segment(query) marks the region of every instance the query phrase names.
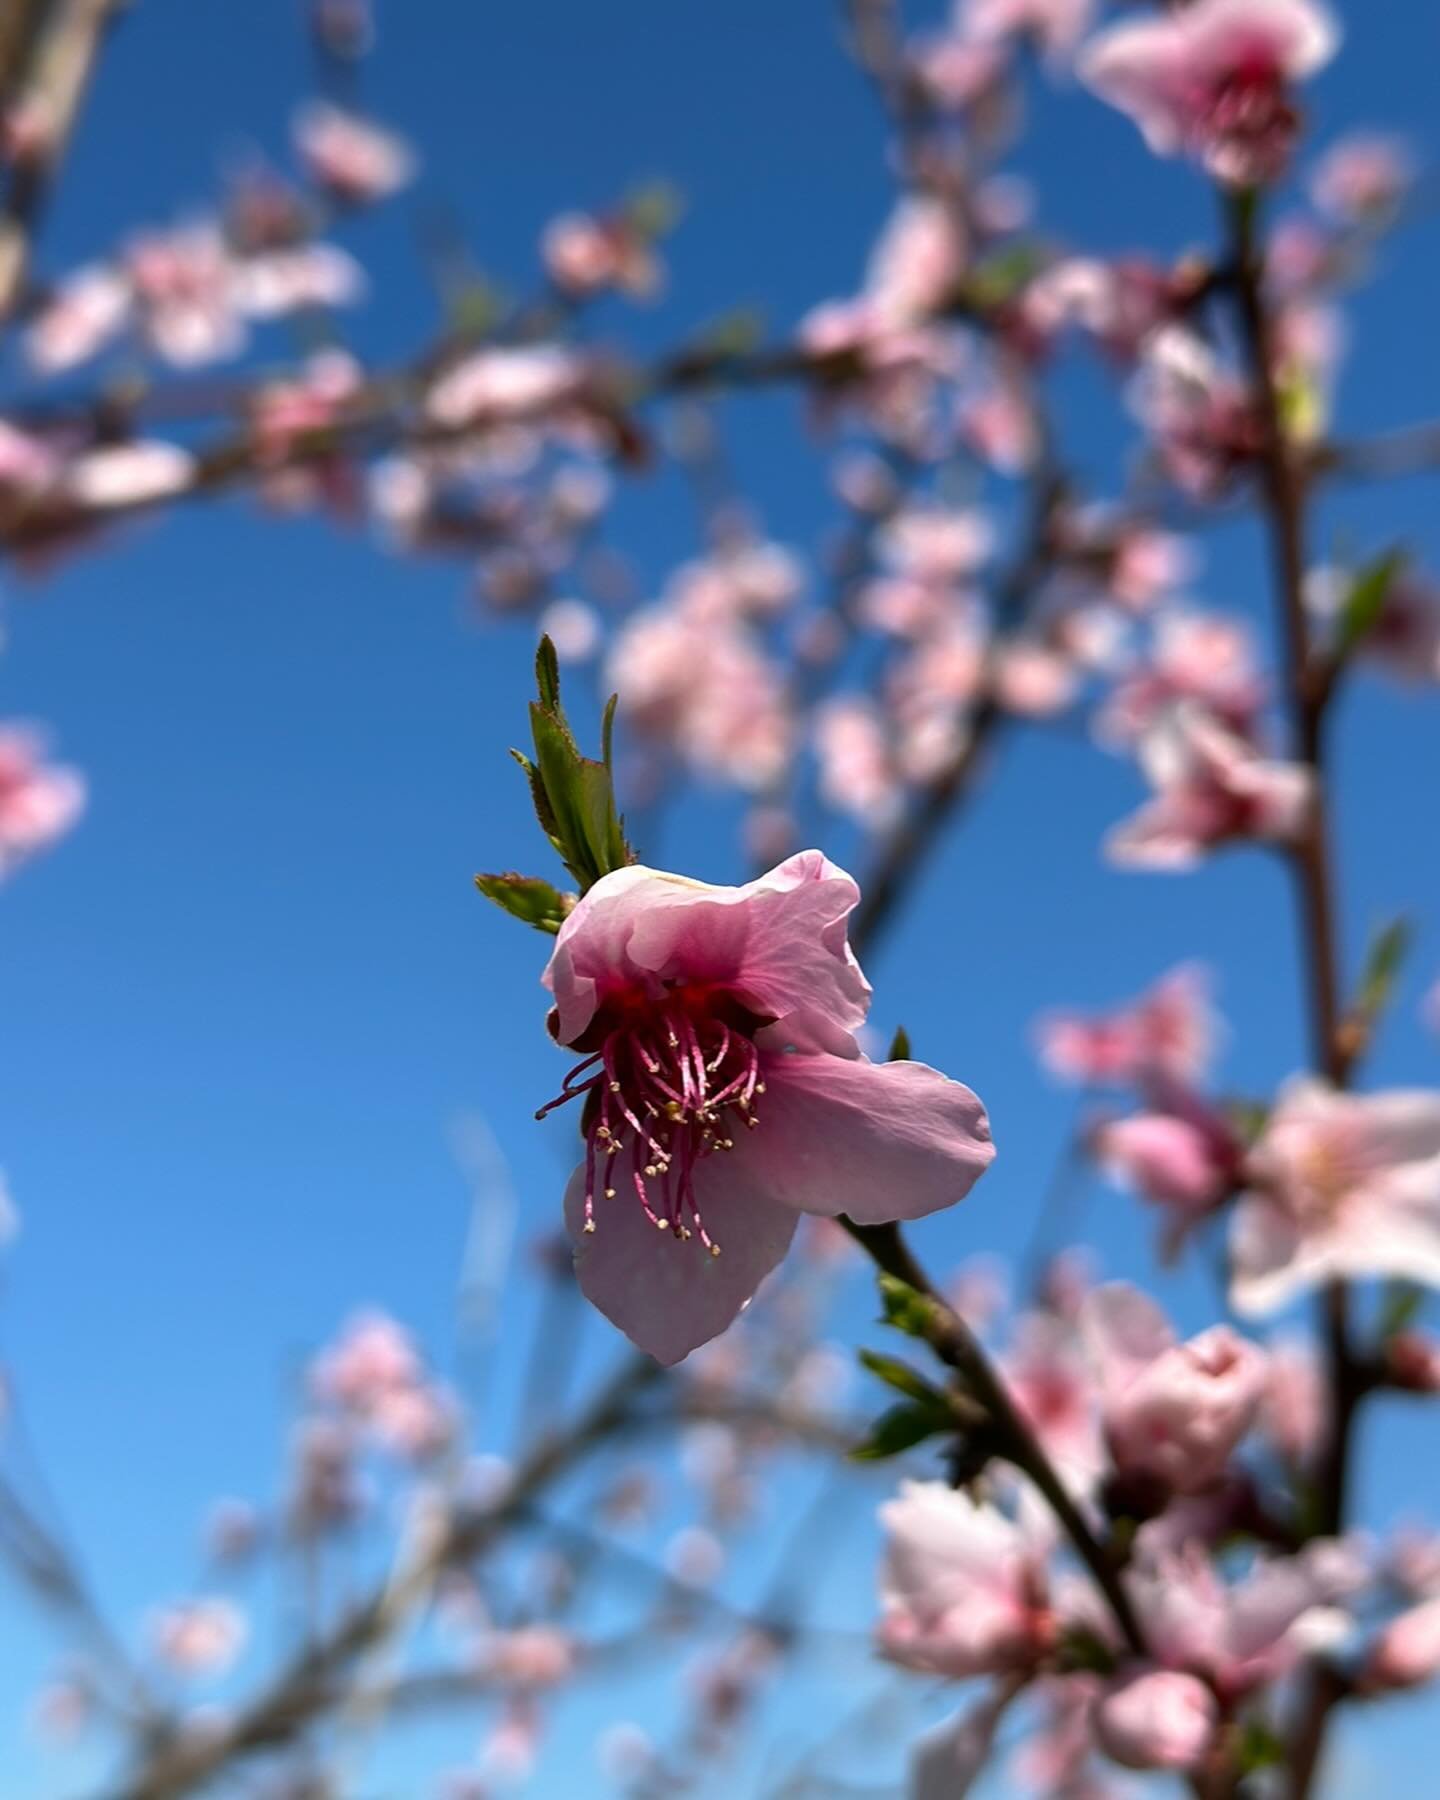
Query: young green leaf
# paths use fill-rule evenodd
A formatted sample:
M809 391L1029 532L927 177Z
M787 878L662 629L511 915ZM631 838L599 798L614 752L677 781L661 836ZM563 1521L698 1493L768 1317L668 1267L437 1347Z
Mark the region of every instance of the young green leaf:
M510 872L498 874L476 874L476 887L488 898L514 917L552 935L557 933L573 902L573 896L565 896L551 884L541 879Z
M1387 551L1366 564L1357 572L1341 607L1337 627L1336 650L1341 660L1349 656L1377 624L1382 614L1392 583L1408 561L1405 553L1398 548Z
M917 1371L899 1359L862 1348L858 1354L860 1363L887 1385L911 1399L939 1406L946 1405L943 1396Z
M890 1409L877 1420L865 1439L849 1453L853 1461L876 1461L891 1458L942 1432L953 1430L954 1422L945 1406L919 1402L905 1402Z

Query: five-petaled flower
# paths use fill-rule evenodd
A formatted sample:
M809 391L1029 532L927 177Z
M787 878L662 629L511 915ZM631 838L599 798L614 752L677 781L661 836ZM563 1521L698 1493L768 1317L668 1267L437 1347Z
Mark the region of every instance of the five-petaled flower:
M552 1035L583 1056L541 1115L570 1100L581 1101L585 1154L567 1189L565 1209L581 1288L599 1309L656 1359L671 1364L725 1329L784 1255L802 1211L871 1223L921 1216L961 1199L994 1157L986 1113L972 1091L918 1062L873 1063L861 1054L853 1034L865 1020L871 991L848 945L846 922L860 895L854 880L816 851L806 851L742 887L715 886L638 866L611 872L592 887L562 925L544 980L554 995Z
M1340 36L1335 22L1317 0L1195 0L1194 4L1155 17L1117 23L1092 40L1078 61L1081 78L1105 99L1133 117L1153 152L1193 155L1223 182L1242 187L1272 180L1283 171L1298 128L1292 85L1316 72L1333 56Z
M1325 1279L1391 1277L1440 1286L1440 1092L1399 1090L1367 1095L1346 1095L1313 1078L1299 1078L1287 1086L1247 1164L1249 1189L1236 1208L1230 1242L1233 1302L1243 1313L1262 1313L1282 1306L1304 1289Z

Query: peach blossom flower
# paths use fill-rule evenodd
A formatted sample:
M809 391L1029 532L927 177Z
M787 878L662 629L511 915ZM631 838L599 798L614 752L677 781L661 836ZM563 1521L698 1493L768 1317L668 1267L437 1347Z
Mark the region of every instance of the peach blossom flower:
M298 111L293 124L296 148L312 180L338 200L351 205L368 204L388 197L412 180L416 165L413 152L400 136L327 102L311 101Z
M1187 1086L1205 1074L1213 1055L1221 1025L1209 1000L1207 972L1188 963L1169 972L1137 999L1109 1013L1091 1015L1061 1010L1044 1015L1035 1026L1041 1060L1052 1074L1065 1081L1094 1085L1161 1084Z
M1301 1076L1286 1086L1247 1164L1248 1190L1237 1207L1231 1229L1232 1299L1246 1313L1268 1312L1285 1304L1300 1291L1332 1277L1391 1277L1440 1286L1440 1093L1398 1090L1368 1095L1344 1094L1315 1079Z
M898 1497L880 1506L880 1518L887 1536L880 1578L882 1615L877 1634L884 1655L912 1669L957 1678L1031 1668L1054 1646L1057 1627L1049 1601L1046 1567L1053 1544L1052 1532L1032 1513L1015 1519L939 1482L902 1481Z
M960 1200L990 1163L994 1152L983 1107L971 1091L918 1062L870 1063L852 1035L864 1022L871 993L846 942L846 918L860 898L855 882L816 851L806 851L743 887L718 887L637 866L611 873L593 886L562 924L544 980L554 996L553 1035L583 1057L545 1111L579 1099L586 1154L569 1182L565 1207L581 1287L595 1305L657 1360L672 1363L725 1329L787 1249L801 1213L846 1214L861 1221L919 1216Z
M1118 1472L1155 1479L1171 1492L1190 1494L1212 1485L1224 1473L1232 1453L1253 1424L1262 1395L1265 1367L1263 1352L1222 1324L1185 1343L1178 1343L1164 1315L1149 1298L1127 1284L1113 1283L1093 1291L1082 1307L1082 1332L1099 1374L1105 1435Z
M20 865L58 841L74 826L84 808L87 788L83 776L73 768L43 761L43 741L33 730L13 723L0 725L0 881L15 871Z
M1219 1720L1215 1695L1198 1678L1180 1671L1144 1669L1113 1684L1099 1703L1095 1716L1096 1737L1104 1751L1123 1766L1136 1769L1184 1769L1192 1767L1205 1755Z
M1091 40L1079 58L1080 77L1102 97L1133 117L1153 152L1164 155L1184 153L1196 157L1221 180L1241 187L1273 179L1284 169L1298 128L1291 87L1328 63L1339 44L1338 26L1318 0L1194 0L1193 4L1158 16L1118 22Z
M1108 857L1119 866L1174 871L1191 869L1212 849L1240 840L1296 841L1309 818L1314 779L1303 765L1268 760L1249 742L1189 702L1174 707L1147 731L1140 744L1140 762L1157 791L1156 797L1108 833L1105 846Z

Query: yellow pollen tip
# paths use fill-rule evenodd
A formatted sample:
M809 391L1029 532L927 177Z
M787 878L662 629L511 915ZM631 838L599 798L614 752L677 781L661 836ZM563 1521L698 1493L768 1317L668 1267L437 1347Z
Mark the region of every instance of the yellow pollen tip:
M670 1226L669 1221L663 1217L656 1220L657 1227L661 1232L669 1230Z
M607 1187L604 1191L606 1199L612 1199L616 1197L616 1190L612 1187ZM593 1230L593 1220L587 1228Z
M584 1224L583 1228L584 1234L593 1235L596 1230L596 1225L594 1219L587 1219Z
M717 1242L710 1245L710 1255L714 1258L718 1258L721 1253L721 1248Z

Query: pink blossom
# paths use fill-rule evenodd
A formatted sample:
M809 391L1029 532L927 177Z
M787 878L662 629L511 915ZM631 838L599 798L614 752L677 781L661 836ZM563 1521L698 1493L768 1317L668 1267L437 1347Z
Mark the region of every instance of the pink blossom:
M1193 1767L1206 1753L1219 1720L1215 1695L1197 1677L1178 1671L1150 1669L1128 1676L1112 1686L1101 1701L1095 1715L1096 1737L1107 1754L1125 1767L1137 1769L1184 1769Z
M822 797L828 806L873 828L884 826L897 816L904 794L898 781L882 719L873 703L862 696L836 696L817 709L814 727Z
M327 102L311 101L299 110L293 123L296 148L312 180L344 204L366 204L386 198L408 183L415 172L415 157L406 142L396 134Z
M26 501L44 493L54 483L62 465L60 455L45 439L0 420L0 498Z
M167 232L149 232L134 239L127 249L124 264L142 334L159 356L180 367L192 367L233 355L243 346L245 329L235 303L232 256L219 229L204 222Z
M388 1393L419 1381L422 1373L421 1359L409 1333L388 1315L369 1311L351 1320L334 1344L326 1349L315 1361L310 1372L310 1384L316 1395L327 1402L360 1411L369 1409Z
M894 514L877 533L876 549L887 565L921 581L954 581L971 575L984 566L994 548L994 529L988 518L978 510L916 504Z
M1235 1699L1287 1675L1307 1655L1334 1642L1348 1625L1337 1605L1361 1580L1354 1558L1333 1541L1317 1540L1296 1556L1257 1561L1238 1581L1227 1584L1198 1545L1183 1553L1141 1554L1125 1577L1148 1645L1161 1665L1201 1676L1224 1698Z
M0 879L4 879L30 858L53 845L71 829L84 809L86 793L85 777L69 766L45 763L42 738L27 728L13 724L0 724Z
M1237 470L1255 457L1263 442L1249 385L1194 331L1179 325L1167 325L1146 338L1129 394L1131 406L1153 438L1166 474L1186 493L1202 501L1217 497Z
M888 1658L921 1672L960 1678L1029 1668L1053 1647L1057 1629L1047 1596L1046 1563L1053 1543L1049 1531L1030 1515L1015 1519L939 1482L905 1481L897 1497L879 1508L887 1537L880 1577L882 1616L877 1632L881 1649Z
M957 427L962 438L985 463L1002 475L1013 476L1022 474L1033 466L1040 452L1040 440L1034 412L1025 395L1012 383L995 380L972 390L963 398L957 410Z
M1155 619L1148 657L1117 684L1096 721L1097 736L1108 745L1134 744L1175 704L1191 700L1227 725L1243 732L1253 721L1265 691L1258 671L1252 634L1244 623L1221 615L1174 608Z
M573 352L556 344L521 347L498 347L477 351L449 368L432 386L425 407L437 424L453 428L480 423L536 419L575 399L583 379L583 366Z
M1267 1312L1283 1305L1302 1290L1333 1277L1387 1277L1440 1285L1440 1093L1396 1090L1370 1095L1345 1094L1318 1080L1301 1077L1285 1087L1247 1166L1248 1187L1234 1214L1230 1241L1233 1303L1245 1313Z
M1343 225L1371 226L1386 223L1393 217L1414 180L1413 160L1405 143L1393 137L1374 133L1354 133L1334 144L1317 165L1311 177L1310 190L1316 206Z
M575 295L590 295L613 287L637 299L654 296L661 284L662 270L651 241L623 216L602 220L582 213L567 213L553 220L543 233L542 254L548 274L558 287Z
M921 322L941 311L953 297L967 267L968 245L956 208L937 195L918 193L905 196L898 203L872 253L866 274L865 291L868 304L885 320L898 324Z
M232 291L236 308L248 318L264 321L307 310L330 309L353 304L365 295L366 281L362 268L350 255L335 245L313 242L275 248L240 259L232 268Z
M298 379L266 384L259 388L253 402L257 454L263 462L279 462L292 452L298 442L331 429L340 419L347 404L361 389L362 373L359 364L346 353L332 350L312 356Z
M1264 1353L1223 1324L1179 1344L1159 1308L1138 1290L1117 1282L1095 1290L1082 1308L1082 1332L1099 1372L1105 1433L1118 1472L1152 1478L1174 1493L1194 1493L1213 1484L1224 1472L1233 1451L1252 1426L1261 1398L1264 1380Z
M579 1648L571 1634L553 1626L537 1624L494 1634L485 1641L478 1656L478 1671L485 1679L532 1690L560 1685L574 1673L579 1660Z
M637 866L607 875L586 894L562 925L544 980L555 997L554 1036L584 1056L551 1106L581 1098L586 1154L569 1183L565 1208L581 1287L596 1306L660 1361L674 1362L725 1329L786 1251L801 1211L871 1220L922 1215L960 1200L994 1157L985 1110L972 1092L919 1062L870 1063L853 1037L868 1012L870 990L846 942L846 918L860 898L855 882L816 851L806 851L742 888L718 887Z
M1440 1598L1432 1598L1402 1612L1383 1629L1367 1655L1359 1678L1363 1689L1396 1690L1424 1685L1440 1674Z
M911 61L915 79L935 106L942 110L960 112L997 101L1003 111L1004 101L1000 88L1009 64L1004 46L997 41L982 41L952 32L943 32L919 42L912 48Z
M221 1674L234 1661L245 1641L247 1626L243 1615L228 1601L207 1598L180 1602L157 1613L151 1623L151 1635L157 1655L178 1674L193 1677Z
M1324 1369L1314 1344L1302 1338L1281 1338L1267 1345L1266 1379L1259 1417L1260 1427L1286 1460L1301 1467L1312 1461L1322 1442L1328 1421L1328 1395Z
M1132 258L1107 262L1093 257L1063 257L1048 265L1027 286L1021 298L1020 315L1025 331L1045 347L1071 328L1085 333L1127 365L1174 312L1176 299L1171 282L1162 269Z
M1094 1376L1080 1348L1072 1325L1050 1311L1034 1311L1021 1316L1001 1362L1010 1398L1051 1457L1077 1485L1091 1486L1104 1467L1105 1458L1100 1436Z
M1198 966L1187 964L1170 971L1137 999L1107 1014L1049 1013L1038 1021L1036 1032L1041 1058L1050 1072L1063 1080L1093 1085L1146 1084L1158 1078L1167 1086L1185 1086L1204 1075L1212 1058L1220 1024L1209 1001L1207 973Z
M769 787L783 771L792 752L794 729L782 672L750 632L738 623L707 620L688 607L664 604L631 613L615 640L608 663L608 677L619 694L622 712L639 733L673 749L703 775L722 778L750 791Z
M183 492L192 482L196 465L192 454L176 445L156 440L139 440L128 443L102 446L82 452L67 465L60 485L67 497L80 506L98 511L145 506Z
M963 1800L987 1766L1002 1717L1015 1696L1011 1684L1000 1683L974 1705L921 1736L911 1753L907 1800Z
M1099 1697L1099 1681L1086 1673L1078 1672L1059 1678L1042 1678L1033 1688L1043 1705L1040 1716L1012 1756L1009 1773L1016 1794L1048 1796L1053 1800L1112 1800L1116 1789L1099 1778L1091 1763L1094 1746L1094 1710Z
M1189 1223L1208 1213L1224 1199L1233 1187L1241 1154L1233 1137L1218 1118L1201 1119L1172 1112L1152 1112L1104 1122L1092 1133L1091 1150L1112 1179L1174 1213L1177 1224Z
M1154 153L1193 155L1221 180L1242 187L1277 178L1288 158L1298 126L1292 84L1313 74L1332 58L1340 40L1337 25L1317 0L1195 0L1193 4L1157 17L1118 22L1092 40L1078 59L1081 78L1102 97L1134 118Z
M997 699L1005 709L1022 717L1047 718L1063 711L1073 702L1079 686L1079 673L1073 660L1032 634L1017 635L997 646L993 661L993 677Z
M983 41L1004 36L1031 36L1046 54L1059 57L1072 52L1088 27L1095 8L1095 0L957 0L955 11L956 28Z
M106 265L96 264L77 269L60 282L26 329L25 346L30 363L42 374L60 374L92 358L123 329L129 317L132 303L131 286L118 271Z
M1294 842L1304 833L1310 814L1314 778L1303 765L1268 760L1252 744L1194 705L1184 704L1173 708L1148 730L1140 744L1140 762L1156 791L1156 797L1108 833L1105 846L1108 857L1119 866L1172 871L1191 869L1208 851L1238 840Z

